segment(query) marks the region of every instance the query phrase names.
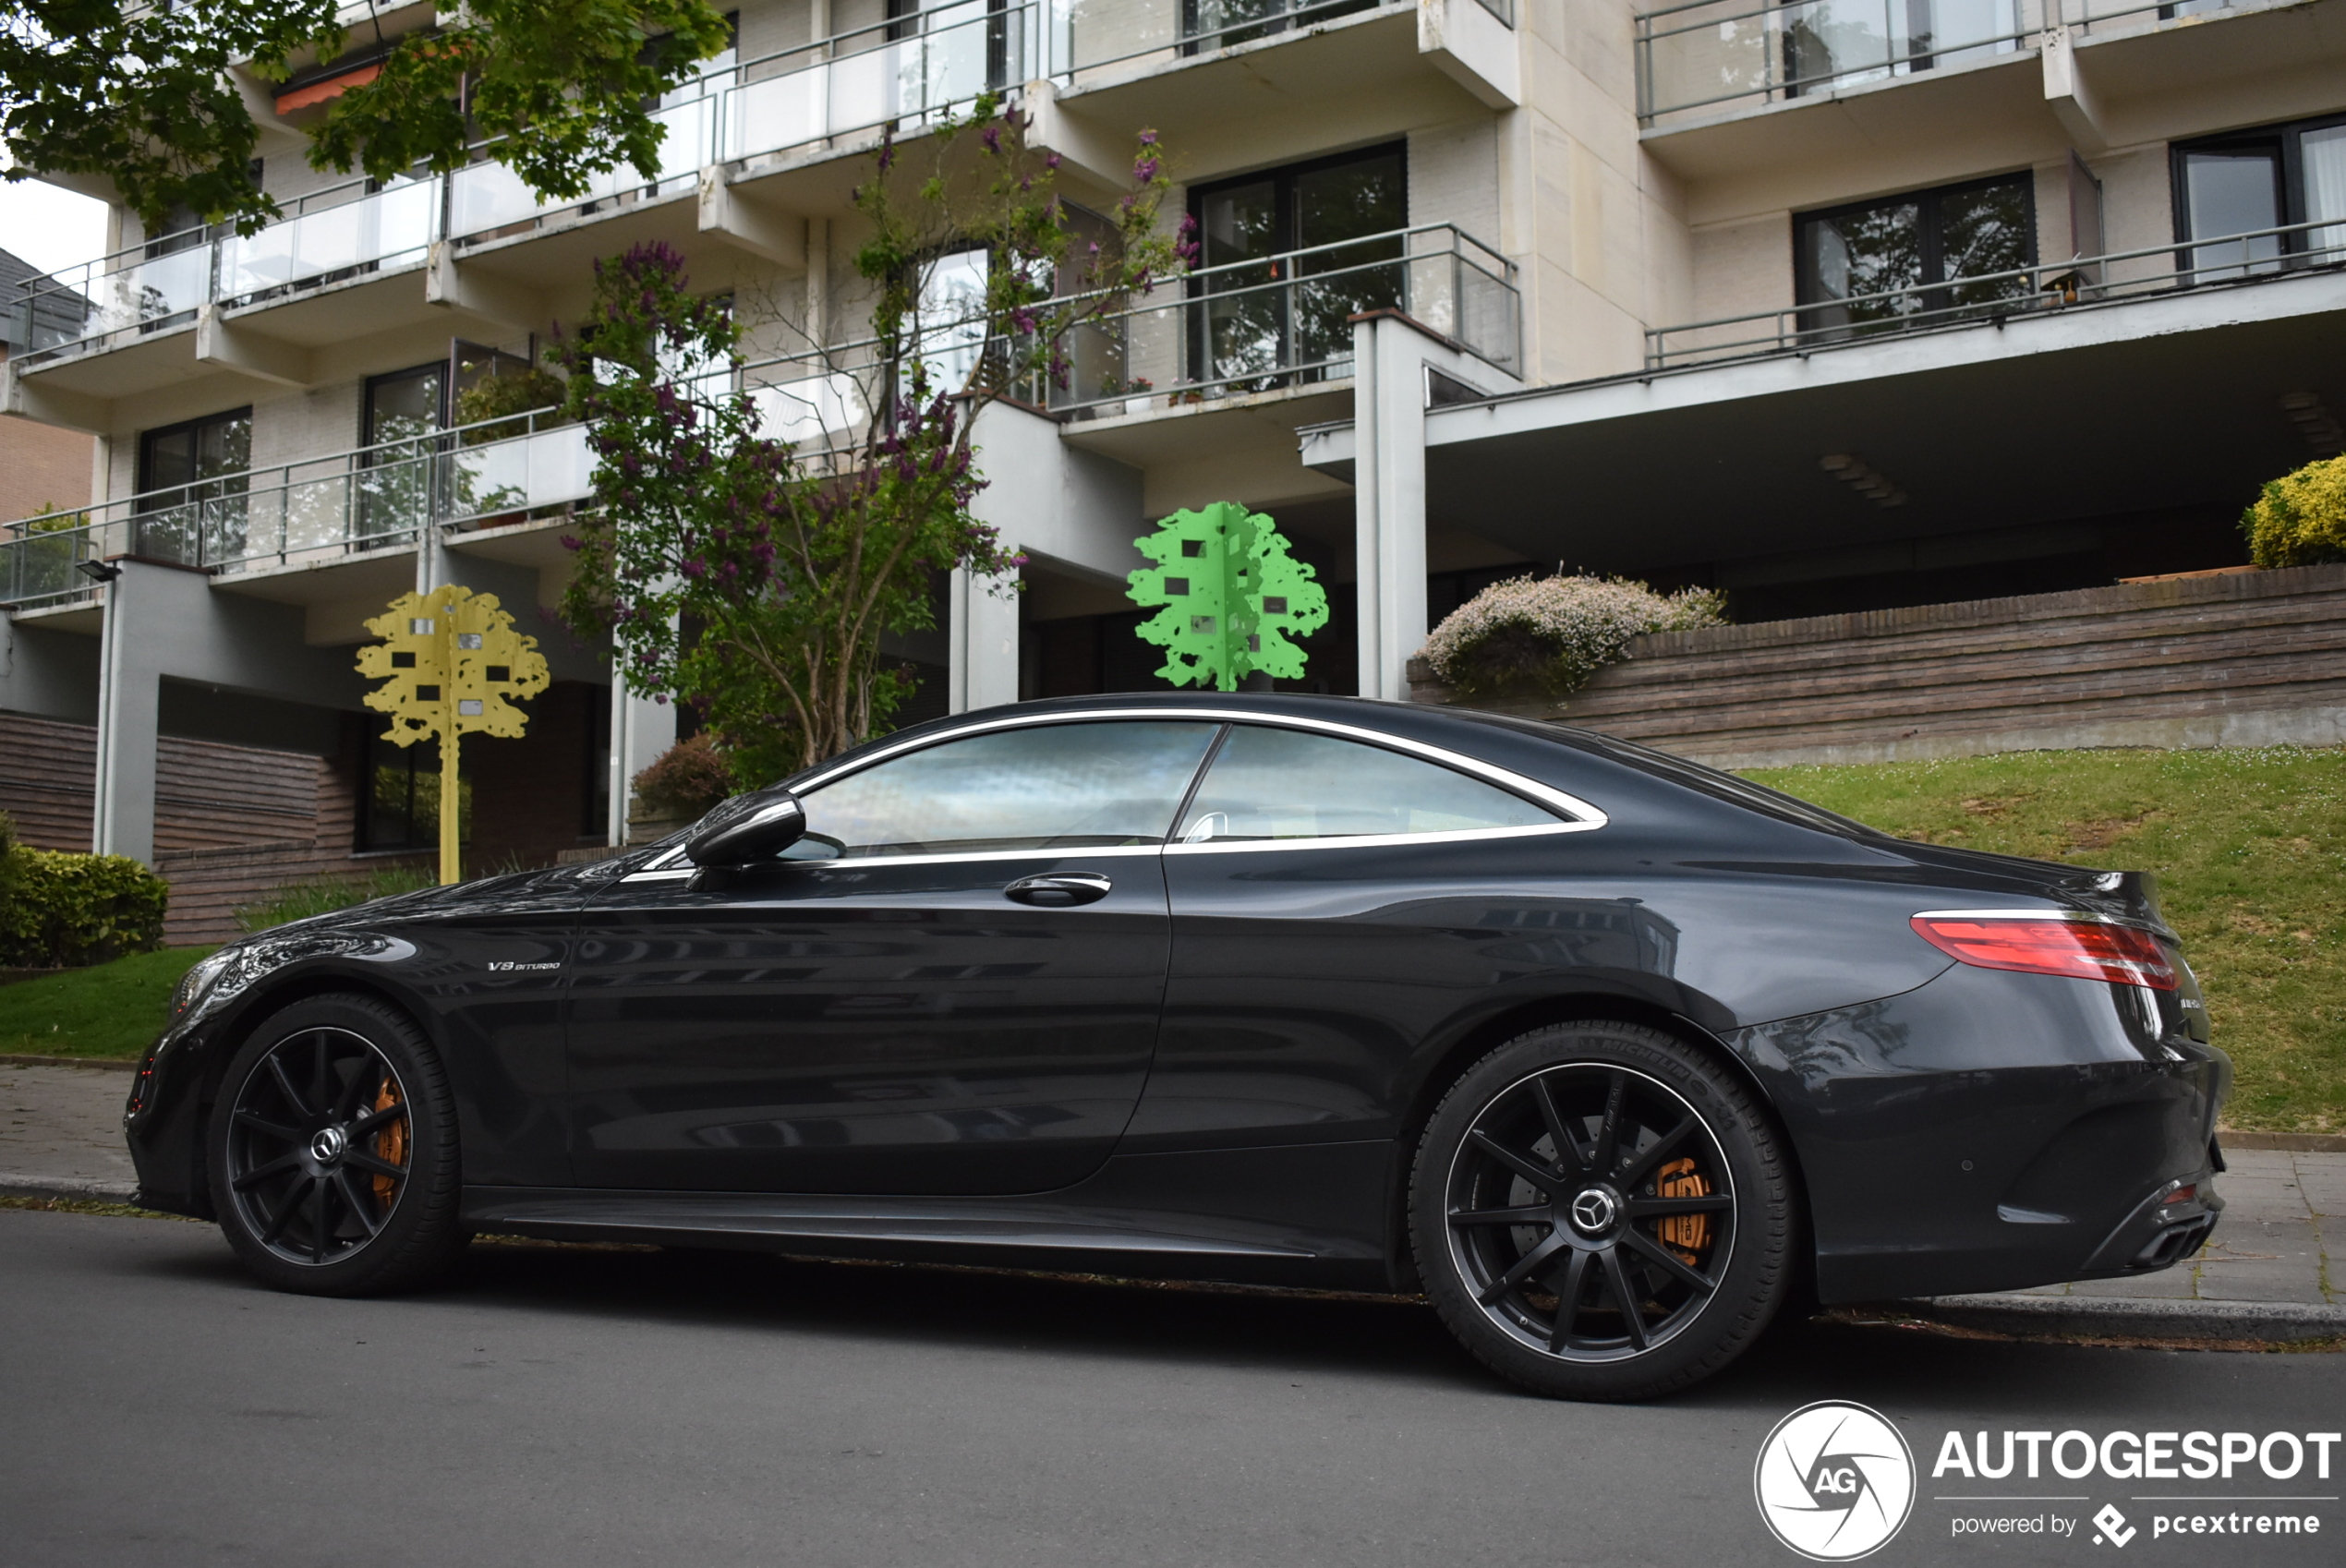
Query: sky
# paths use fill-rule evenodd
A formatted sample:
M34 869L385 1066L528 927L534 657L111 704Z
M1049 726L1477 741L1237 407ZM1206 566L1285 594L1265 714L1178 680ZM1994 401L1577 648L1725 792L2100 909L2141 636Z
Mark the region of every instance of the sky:
M0 246L44 271L52 272L99 258L105 250L107 209L103 203L33 179L13 183L0 182Z

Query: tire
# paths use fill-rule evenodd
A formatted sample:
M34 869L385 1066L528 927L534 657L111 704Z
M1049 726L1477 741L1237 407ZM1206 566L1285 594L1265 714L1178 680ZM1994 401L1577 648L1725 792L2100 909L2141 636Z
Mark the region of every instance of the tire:
M333 994L303 1000L265 1020L231 1060L223 1077L207 1131L209 1187L223 1232L241 1261L267 1284L287 1291L345 1297L383 1294L419 1286L447 1268L470 1238L460 1224L461 1164L453 1097L438 1056L409 1019L380 1000Z
M1414 1161L1409 1205L1413 1258L1429 1297L1447 1327L1477 1359L1525 1388L1546 1396L1605 1402L1650 1398L1689 1385L1721 1369L1760 1335L1784 1301L1794 1275L1797 1210L1781 1140L1755 1098L1723 1068L1677 1037L1641 1025L1590 1019L1547 1027L1509 1041L1465 1070L1429 1118Z

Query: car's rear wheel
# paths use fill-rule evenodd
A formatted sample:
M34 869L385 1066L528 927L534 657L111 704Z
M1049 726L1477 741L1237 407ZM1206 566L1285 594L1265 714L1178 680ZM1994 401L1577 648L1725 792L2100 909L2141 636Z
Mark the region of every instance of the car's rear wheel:
M329 1295L373 1294L414 1286L443 1269L467 1239L459 1224L460 1167L453 1101L441 1064L409 1019L378 1001L355 995L308 998L267 1019L230 1061L211 1118L209 1171L215 1211L231 1247L252 1272L278 1288Z
M1430 1117L1416 1157L1409 1202L1415 1262L1439 1315L1470 1352L1503 1375L1548 1396L1609 1400L1646 1398L1688 1384L1723 1367L1762 1331L1784 1299L1792 1273L1796 1206L1776 1132L1755 1099L1721 1066L1675 1036L1639 1025L1595 1019L1547 1027L1508 1042L1465 1071Z

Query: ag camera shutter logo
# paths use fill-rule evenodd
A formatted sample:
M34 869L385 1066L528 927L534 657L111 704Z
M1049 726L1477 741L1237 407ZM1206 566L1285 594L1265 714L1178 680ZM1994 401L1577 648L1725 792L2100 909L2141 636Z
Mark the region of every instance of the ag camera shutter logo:
M1909 1517L1916 1491L1916 1467L1911 1451L1896 1427L1873 1409L1846 1402L1822 1401L1800 1408L1780 1421L1762 1444L1754 1470L1755 1497L1762 1518L1784 1546L1811 1561L1839 1562L1866 1557L1893 1538Z

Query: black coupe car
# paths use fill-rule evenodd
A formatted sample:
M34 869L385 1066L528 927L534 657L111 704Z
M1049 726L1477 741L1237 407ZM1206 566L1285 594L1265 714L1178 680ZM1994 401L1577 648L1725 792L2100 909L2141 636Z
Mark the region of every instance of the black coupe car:
M1183 694L1060 700L975 713L903 731L720 808L684 835L602 862L437 888L284 926L224 948L192 970L137 1079L126 1118L146 1205L215 1219L252 1271L281 1288L345 1295L418 1285L480 1231L1425 1293L1467 1347L1501 1374L1552 1395L1627 1399L1684 1386L1729 1362L1794 1294L1832 1303L2156 1271L2191 1254L2217 1222L2215 1118L2230 1073L2148 879L1902 841L1738 778L1590 732L1440 708L1310 696Z

